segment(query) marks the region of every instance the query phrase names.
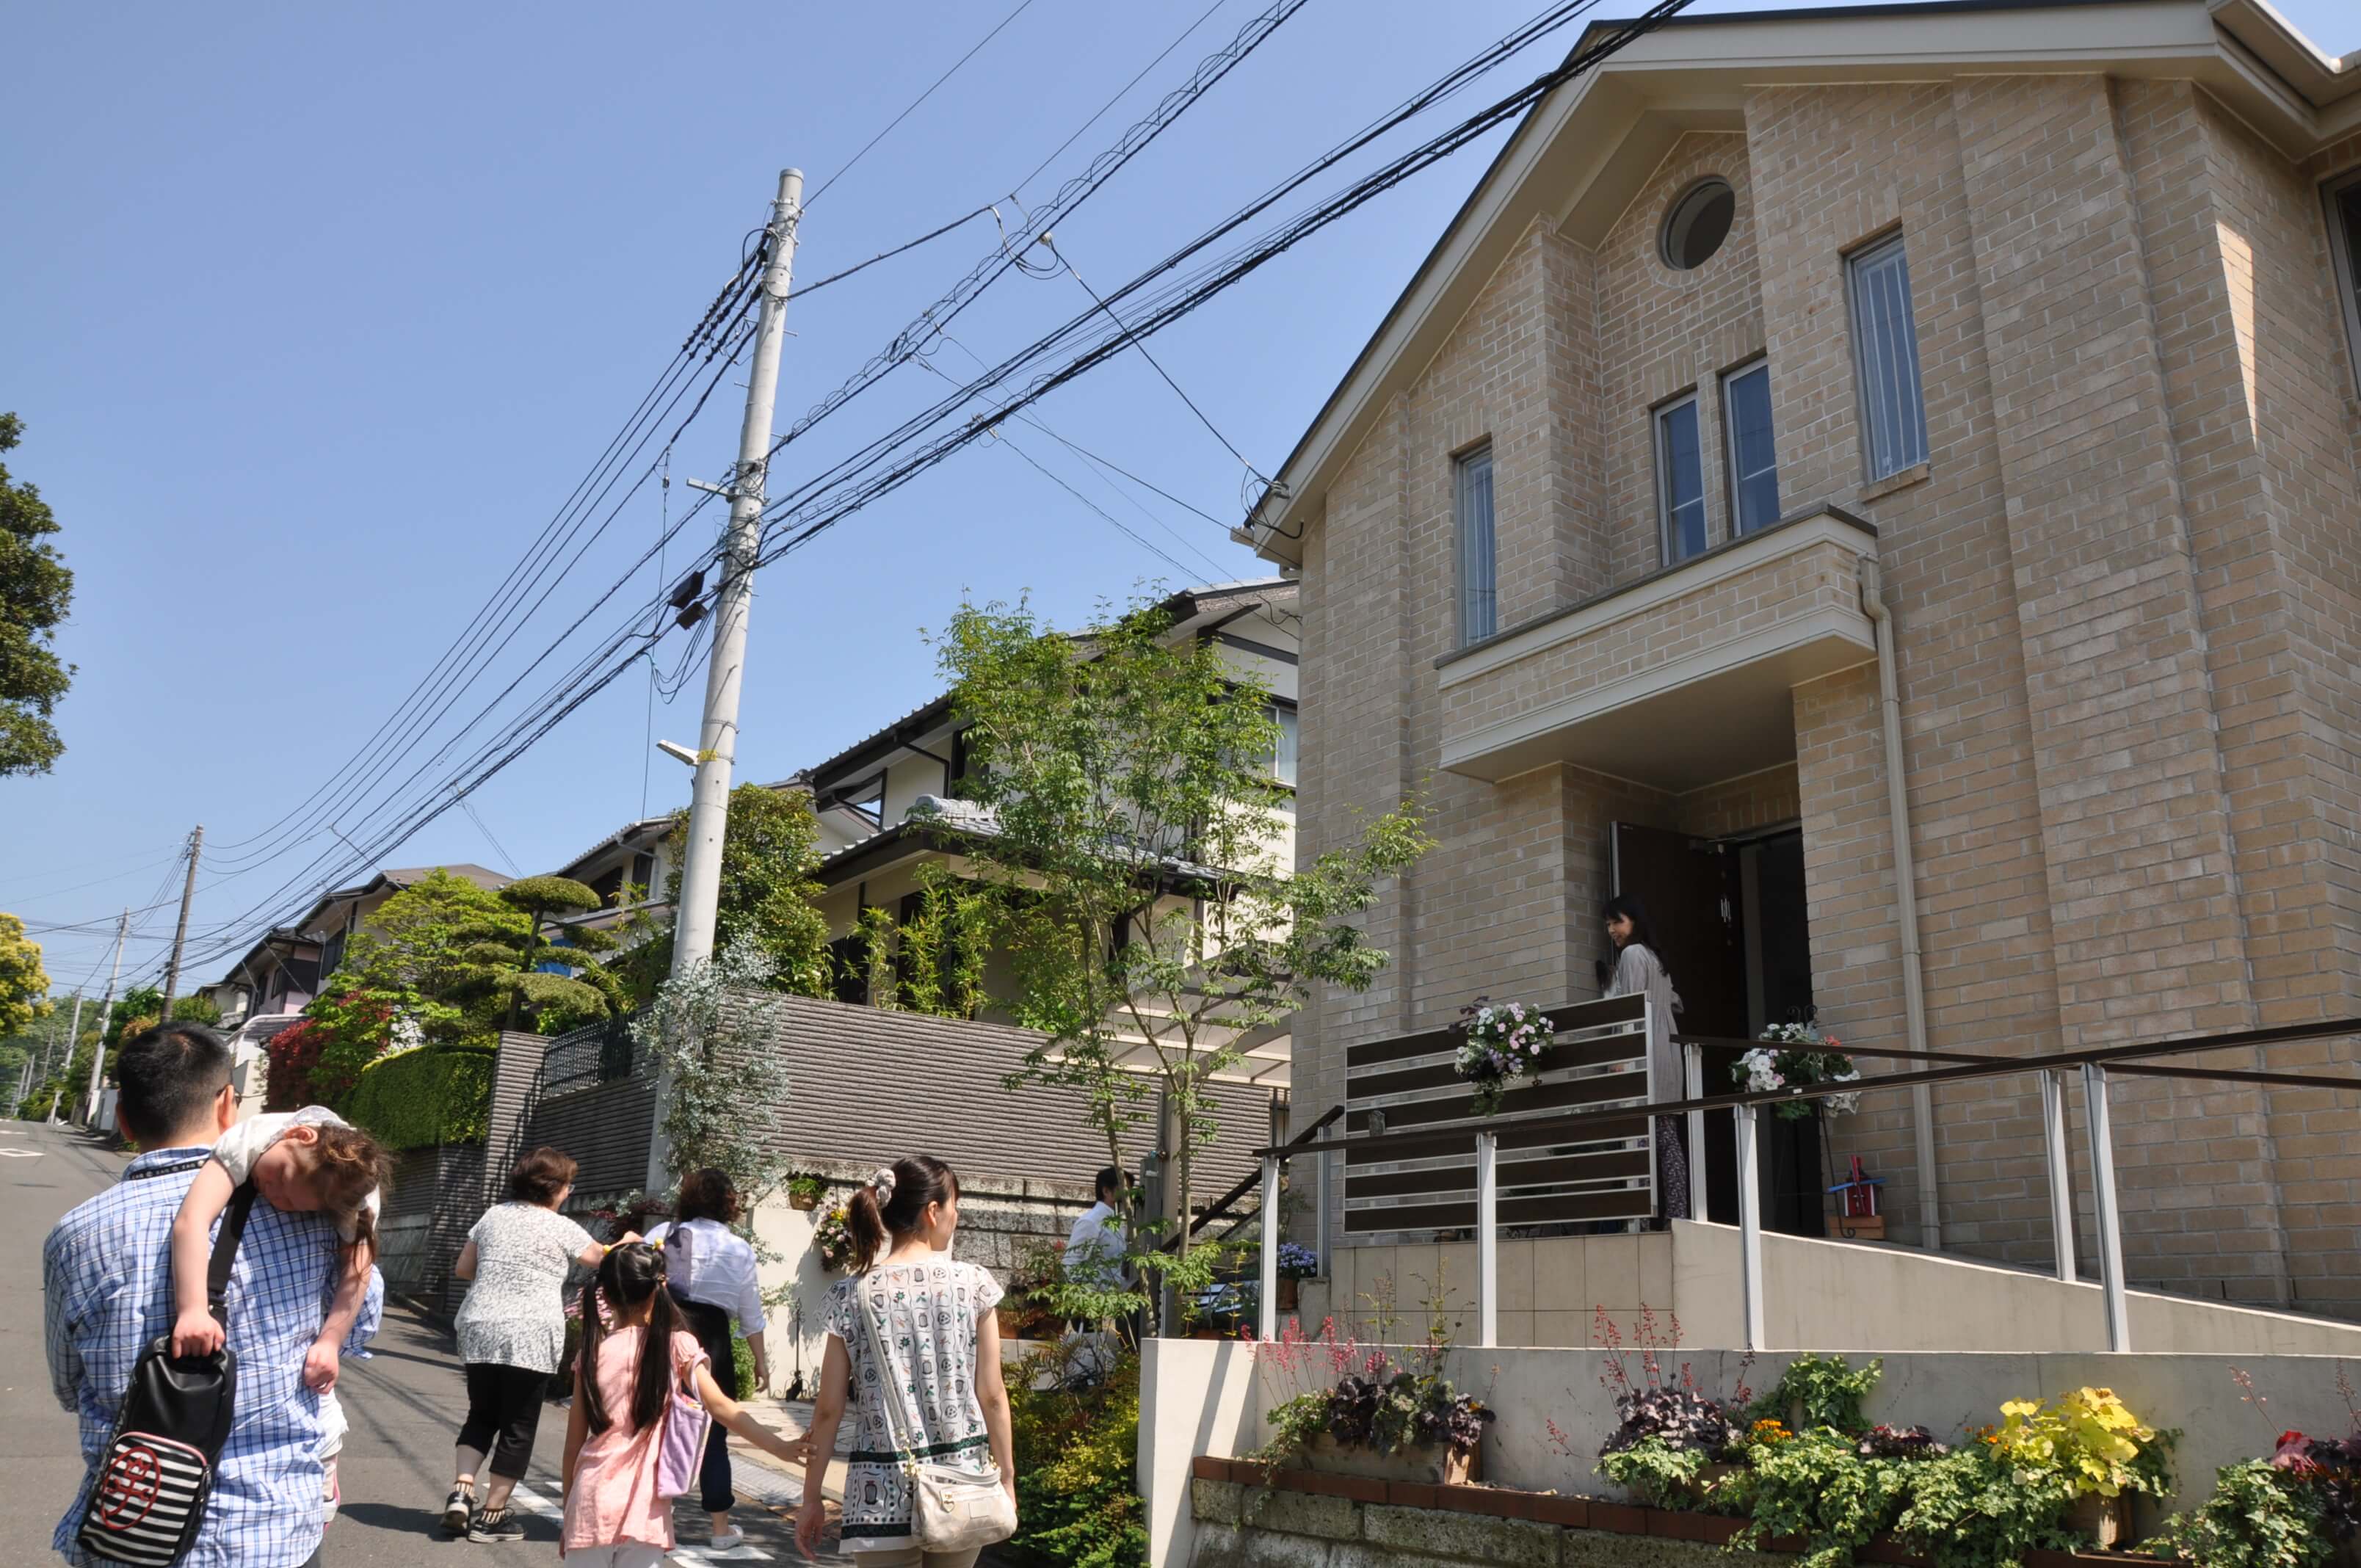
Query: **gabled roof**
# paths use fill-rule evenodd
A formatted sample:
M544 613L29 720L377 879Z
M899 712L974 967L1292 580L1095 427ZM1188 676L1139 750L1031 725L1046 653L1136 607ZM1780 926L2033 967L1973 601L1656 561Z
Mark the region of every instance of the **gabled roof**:
M643 836L659 830L668 832L673 817L668 815L637 819L614 831L566 862L555 874L562 876L570 873L575 868L613 848L636 841Z
M798 780L815 785L876 766L945 725L950 718L951 696L946 692L911 710L847 749L797 775ZM1196 621L1236 612L1276 598L1292 599L1300 589L1292 578L1277 576L1191 587L1170 594L1155 607L1170 617L1176 630L1189 630Z
M2330 58L2261 0L1935 0L1930 3L1675 16L1543 98L1525 115L1281 466L1273 485L1233 535L1272 561L1299 565L1305 520L1319 517L1327 489L1393 397L1431 362L1521 236L1543 218L1580 244L1595 244L1625 209L1680 136L1695 130L1743 131L1745 97L1755 86L1939 80L2001 73L2071 71L2198 82L2292 159L2361 128L2361 55ZM1593 22L1568 58L1631 24Z

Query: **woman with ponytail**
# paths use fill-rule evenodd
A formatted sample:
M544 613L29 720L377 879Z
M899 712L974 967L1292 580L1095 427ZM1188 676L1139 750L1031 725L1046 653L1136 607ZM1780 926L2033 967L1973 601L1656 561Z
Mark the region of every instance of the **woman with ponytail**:
M880 1169L849 1201L849 1217L855 1250L853 1277L835 1285L829 1299L825 1355L811 1431L804 1500L796 1520L796 1543L807 1557L814 1556L822 1530L821 1484L849 1404L856 1425L844 1491L841 1546L862 1568L970 1568L979 1552L923 1553L913 1532L912 1485L905 1465L916 1461L998 1476L1014 1502L1016 1488L1010 1417L994 1309L1004 1291L986 1270L950 1256L958 1219L959 1180L942 1161L922 1155Z
M672 1499L656 1495L661 1431L672 1384L695 1396L719 1424L793 1464L807 1459L807 1443L786 1439L753 1418L714 1381L707 1356L666 1288L663 1252L641 1241L609 1249L582 1297L580 1361L562 1463L565 1502L561 1552L569 1563L605 1568L656 1568L675 1547Z

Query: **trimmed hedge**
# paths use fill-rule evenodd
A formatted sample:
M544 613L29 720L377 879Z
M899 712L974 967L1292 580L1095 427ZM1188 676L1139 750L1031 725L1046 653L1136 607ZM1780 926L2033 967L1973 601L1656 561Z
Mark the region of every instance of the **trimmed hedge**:
M345 1112L348 1120L372 1135L390 1151L479 1141L487 1135L495 1053L464 1047L425 1047L376 1061L364 1069Z

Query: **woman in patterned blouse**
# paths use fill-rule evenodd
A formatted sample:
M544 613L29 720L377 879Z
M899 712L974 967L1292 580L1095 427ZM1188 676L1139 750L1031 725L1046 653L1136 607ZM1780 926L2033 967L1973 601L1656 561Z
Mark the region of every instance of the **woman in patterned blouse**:
M987 1271L950 1256L958 1219L959 1184L951 1169L930 1156L899 1159L854 1193L848 1207L855 1247L853 1276L832 1288L828 1308L828 1338L810 1438L811 1456L796 1528L799 1550L812 1557L822 1529L821 1486L840 1423L851 1403L856 1426L845 1486L841 1545L862 1568L971 1568L978 1552L922 1553L912 1529L911 1489L903 1464L912 1458L986 1474L995 1469L1014 1502L1016 1487L1009 1409L994 1309L1004 1292ZM919 1442L915 1455L899 1448L896 1429Z

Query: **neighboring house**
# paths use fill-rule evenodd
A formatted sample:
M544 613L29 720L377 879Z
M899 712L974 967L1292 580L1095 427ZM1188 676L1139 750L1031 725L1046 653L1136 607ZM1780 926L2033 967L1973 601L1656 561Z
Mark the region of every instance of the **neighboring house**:
M320 972L321 941L297 926L275 927L240 957L222 979L200 990L222 1008L224 1028L235 1028L252 1016L299 1013L316 994Z
M672 815L641 818L615 831L552 873L582 883L602 900L603 908L592 915L566 917L555 923L561 925L587 924L603 927L617 926L642 914L669 924L672 909L664 893L673 867L666 842L673 826ZM637 896L626 900L626 892L637 888Z
M271 1014L297 1014L319 993L324 979L340 966L349 939L386 901L440 869L491 892L515 880L471 862L446 866L382 870L363 883L325 894L300 919L274 929L240 958L221 980L202 990L224 1006L224 1025L233 1023L233 1009L224 998L236 1000L235 1022Z
M1676 18L1534 105L1299 444L1242 535L1301 580L1304 853L1420 789L1439 846L1370 913L1369 938L1395 959L1367 995L1327 997L1299 1016L1298 1124L1347 1098L1346 1047L1445 1025L1477 993L1549 1004L1597 994L1600 901L1620 888L1652 905L1692 1033L1733 1036L1811 1013L1850 1045L2013 1055L2361 1015L2361 60L2330 60L2257 0L2104 5L1957 4ZM2361 1315L2361 1135L2316 1091L2131 1080L2114 1090L2129 1276L2183 1292ZM1923 1169L1910 1098L1891 1092L1830 1125L1835 1167L1857 1153L1882 1177L1895 1236L1991 1259L2048 1261L2037 1083L2028 1076L1937 1092ZM2312 1045L2235 1066L2350 1063L2350 1046ZM1914 868L1915 943L1895 889L1897 819ZM1925 1025L1914 1029L1903 963L1920 947ZM1354 1239L1339 1161L1331 1239ZM1891 752L1880 679L1899 694Z
M868 1001L862 910L883 908L901 922L918 913L921 869L928 864L958 865L961 837L992 830L989 817L955 798L968 762L965 744L947 693L782 785L809 788L821 828L820 906L829 924L840 1002ZM1267 683L1282 734L1274 771L1292 786L1297 764L1297 585L1284 577L1191 588L1162 600L1175 639L1195 638L1214 644L1229 664ZM1235 1077L1278 1087L1287 1083L1287 1041L1283 1031L1260 1030ZM986 974L986 990L1002 996L1009 980L995 969ZM1291 839L1274 847L1284 862L1294 854Z

